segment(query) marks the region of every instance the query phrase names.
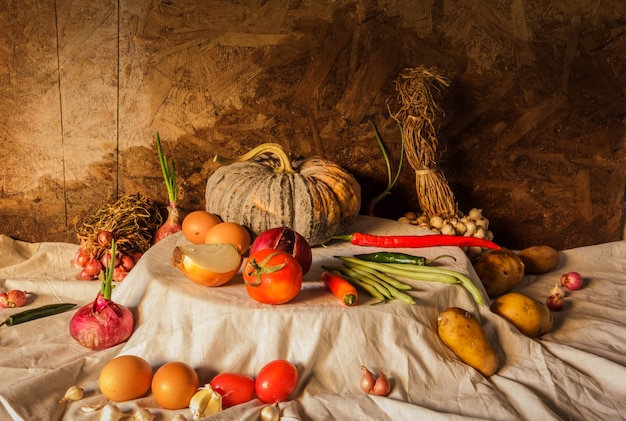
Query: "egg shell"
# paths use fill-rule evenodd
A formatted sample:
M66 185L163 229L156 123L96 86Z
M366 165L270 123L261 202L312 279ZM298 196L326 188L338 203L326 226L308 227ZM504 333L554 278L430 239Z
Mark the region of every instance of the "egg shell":
M139 398L145 395L150 388L153 377L153 371L151 366L147 361L140 357L132 355L123 355L110 360L101 370L99 378L99 386L100 390L104 396L113 401L120 402Z

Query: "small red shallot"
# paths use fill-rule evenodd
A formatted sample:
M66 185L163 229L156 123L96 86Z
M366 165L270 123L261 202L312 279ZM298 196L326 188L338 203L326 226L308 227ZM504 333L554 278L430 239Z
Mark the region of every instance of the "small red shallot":
M575 272L569 272L562 275L560 279L560 284L570 290L579 290L582 286L583 282L583 278L579 273Z
M361 366L362 374L360 382L360 386L362 391L367 394L370 394L373 389L376 380L374 376L365 366Z
M82 248L78 248L74 255L72 262L73 263L75 267L79 267L84 268L90 258L89 254L86 253Z
M28 293L26 291L16 290L11 290L7 292L0 293L0 307L6 308L10 308L21 307L26 303Z
M360 386L363 392L368 394L372 394L378 396L387 396L391 389L389 380L385 374L382 371L378 370L378 377L374 376L375 375L364 366L361 366L363 373L361 377Z
M550 310L555 311L560 311L564 309L565 305L565 292L561 286L557 282L554 287L550 290L550 294L546 300L546 305Z
M375 382L373 390L373 394L379 396L387 396L391 390L390 383L386 375L378 369L378 377Z
M99 245L105 248L109 248L114 237L112 232L110 231L104 230L99 232L97 236L97 240Z

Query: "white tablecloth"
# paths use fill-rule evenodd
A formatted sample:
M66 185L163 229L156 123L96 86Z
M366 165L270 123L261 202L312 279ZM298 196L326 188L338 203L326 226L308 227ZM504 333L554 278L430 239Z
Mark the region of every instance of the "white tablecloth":
M622 419L626 416L626 320L622 298L626 297L626 241L561 251L562 263L556 271L538 276L527 276L517 290L543 300L563 272L576 270L585 276L585 288L567 295L568 308L555 314L555 329L538 339L527 338L485 306L479 309L461 286L422 282L414 284L415 305L393 302L377 306L363 293L358 307L345 307L319 283L322 265L340 263L333 257L380 250L336 242L314 249L314 263L296 300L280 306L261 305L248 297L240 275L224 286L206 289L189 281L171 266L172 249L187 242L179 233L152 247L122 283L114 289L113 300L130 307L136 317L135 331L127 342L103 351L91 351L75 343L67 330L73 311L19 325L0 328L0 419L33 420L93 420L98 414L84 414L80 407L104 401L97 384L100 368L116 355L135 354L145 359L156 369L167 361L183 361L195 367L203 384L220 372L237 372L254 377L263 365L274 359L288 359L298 366L300 379L296 391L280 406L284 419L315 420L418 420L483 419L503 420ZM54 302L75 302L82 305L94 300L100 283L76 280L78 270L69 264L78 245L61 243L23 243L0 235L0 291L23 289L34 294L26 308L0 310L0 320L17 311ZM489 379L458 360L439 339L436 332L437 313L450 306L462 307L480 317L501 358L499 371ZM389 397L368 396L359 390L360 366L383 370L393 381ZM378 218L360 217L351 230L379 234L424 233L413 226ZM469 261L458 247L403 250L429 257L452 253L458 260L441 260L438 264L467 274L482 287ZM257 420L262 403L256 399L208 418L212 420ZM148 408L160 420L168 420L178 412L192 419L188 410L170 411L160 409L149 393L145 397L118 405L127 412L139 406ZM71 384L86 390L85 399L66 404L56 402Z

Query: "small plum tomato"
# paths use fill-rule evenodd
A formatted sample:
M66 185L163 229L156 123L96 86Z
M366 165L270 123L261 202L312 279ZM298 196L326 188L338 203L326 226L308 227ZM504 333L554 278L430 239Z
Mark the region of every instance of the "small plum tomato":
M296 388L298 383L298 372L296 367L290 362L286 360L273 360L265 365L259 372L255 380L255 391L258 398L262 401L269 404L277 402L282 402L290 396Z
M255 391L255 381L250 377L242 374L225 372L216 375L210 382L211 388L222 396L222 404L223 408L228 408L243 403L248 402L253 399Z

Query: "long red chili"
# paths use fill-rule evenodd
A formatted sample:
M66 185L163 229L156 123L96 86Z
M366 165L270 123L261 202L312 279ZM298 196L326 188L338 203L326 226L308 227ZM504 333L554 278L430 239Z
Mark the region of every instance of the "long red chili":
M349 241L354 245L374 247L395 248L414 248L444 246L473 247L478 247L496 249L501 248L497 244L489 240L470 236L464 236L440 234L414 235L400 235L390 236L374 235L356 232L351 234L333 236L332 239Z

